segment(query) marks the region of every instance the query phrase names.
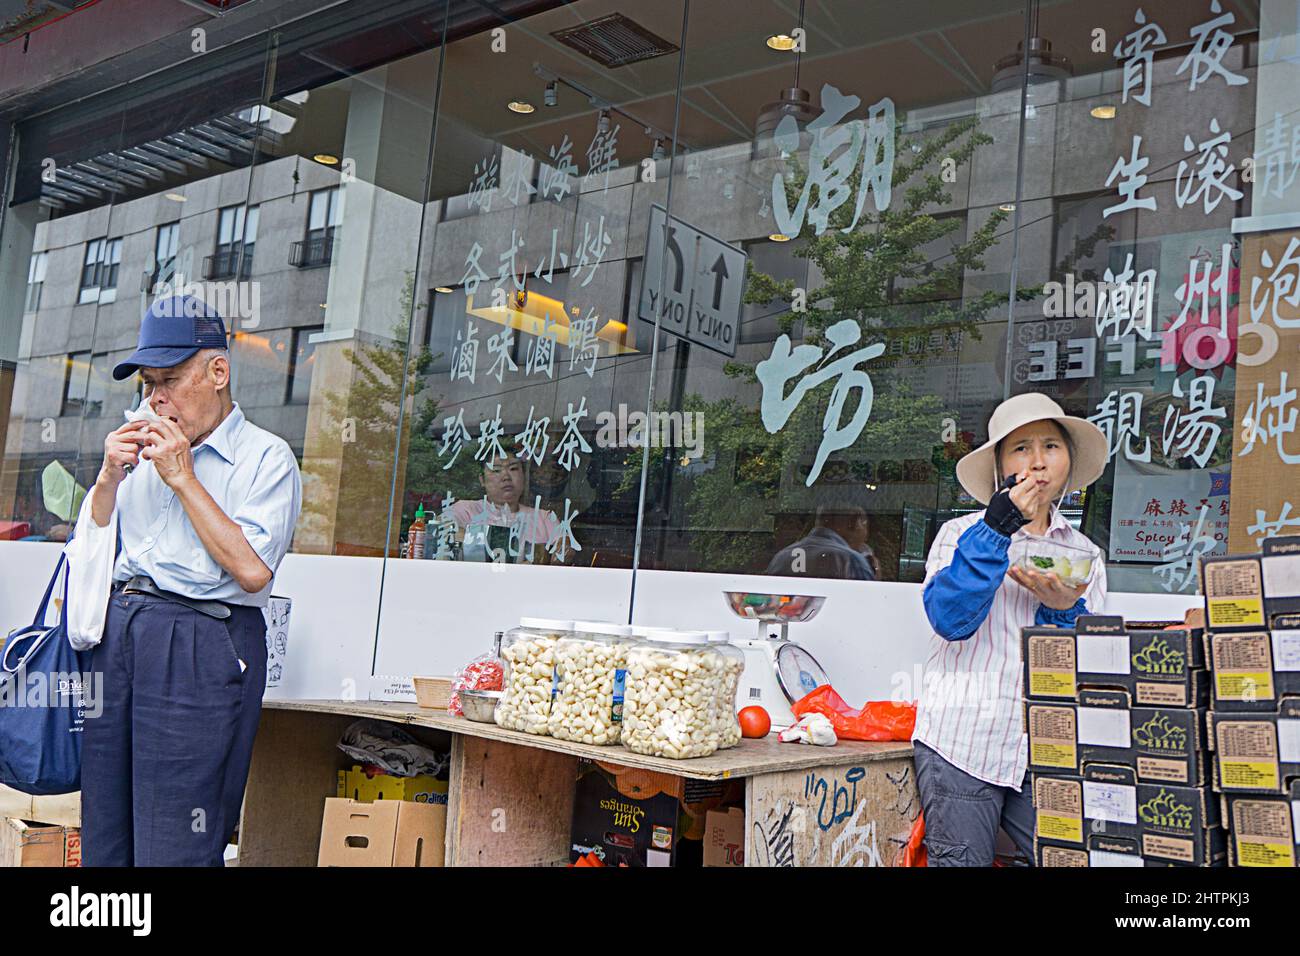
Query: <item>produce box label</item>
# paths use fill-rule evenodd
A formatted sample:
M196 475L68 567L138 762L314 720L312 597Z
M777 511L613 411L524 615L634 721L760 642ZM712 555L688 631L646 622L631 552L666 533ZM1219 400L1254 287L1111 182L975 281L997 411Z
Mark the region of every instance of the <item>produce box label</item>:
M1244 867L1278 867L1291 868L1296 866L1296 842L1291 811L1286 802L1274 800L1236 800L1233 804L1232 828L1236 849L1236 865Z
M1039 777L1034 780L1033 800L1036 811L1036 834L1041 837L1082 844L1083 838L1082 796L1080 781Z
M1028 649L1030 692L1031 696L1074 698L1076 691L1075 640L1072 635L1035 635L1028 638Z
M1133 825L1137 824L1137 787L1132 785L1110 783L1086 780L1082 783L1085 815L1088 819Z
M1179 760L1169 760L1142 756L1138 756L1136 762L1138 772L1140 777L1147 780L1184 784L1189 782L1188 768L1186 762Z
M616 668L614 677L611 718L613 722L621 722L623 713L626 677L626 668Z
M1138 681L1135 686L1136 704L1150 706L1161 706L1184 707L1188 704L1187 686L1183 684L1155 683Z
M1267 721L1221 721L1216 724L1216 739L1219 752L1220 783L1223 789L1276 789L1279 784L1278 739L1275 724Z
M1204 564L1204 591L1206 599L1207 623L1210 630L1219 627L1264 626L1262 574L1259 559L1208 561Z
M1030 763L1040 766L1077 770L1077 744L1075 712L1073 708L1065 708L1045 706L1030 706L1029 711Z
M1045 867L1089 867L1089 855L1086 851L1053 846L1043 846L1041 850L1041 865Z
M1144 833L1142 840L1142 850L1143 856L1187 863L1191 863L1194 859L1194 845L1192 840L1173 838L1157 834Z
M1274 698L1272 653L1269 634L1264 632L1237 634L1215 634L1211 636L1216 699L1224 701L1243 701L1270 700Z

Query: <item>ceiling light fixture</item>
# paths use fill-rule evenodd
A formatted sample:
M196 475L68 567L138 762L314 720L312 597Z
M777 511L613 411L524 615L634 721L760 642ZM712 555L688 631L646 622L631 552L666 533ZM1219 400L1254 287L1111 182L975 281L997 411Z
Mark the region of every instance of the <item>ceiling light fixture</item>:
M664 159L666 154L662 138L656 137L653 142L653 146L651 158L656 161Z
M178 202L183 202L187 201L187 197L182 194L171 192L164 195L166 199Z
M1028 82L1032 84L1065 80L1074 74L1068 57L1053 52L1051 42L1039 34L1039 0L1035 0L1030 14L1028 55L1023 40L1018 42L1016 51L998 60L995 65L995 72L991 88L992 92L997 93L1020 88L1025 72L1028 72Z
M776 242L789 242L791 237L781 233L774 233L769 235L769 240Z
M597 129L599 133L608 133L610 126L610 117L609 110L603 108L599 111Z
M1115 118L1116 114L1116 107L1113 105L1106 104L1093 107L1090 111L1090 115L1094 118L1102 120L1109 120Z
M558 105L558 81L552 80L545 85L543 101L545 107L554 107Z
M1014 202L1002 203L998 208L1001 211L1009 213L1015 211L1016 205Z
M513 112L520 114L529 114L535 111L535 107L526 101L522 100L513 100L508 103L508 109Z
M778 100L766 104L760 109L755 126L756 152L758 156L764 156L774 152L773 135L779 124L786 116L792 117L801 133L823 110L813 105L810 93L800 87L800 78L802 51L796 49L796 55L793 86L781 91ZM805 1L800 0L799 26L802 31L805 21Z
M339 158L331 154L320 153L313 155L313 160L319 163L327 165L337 165L339 162Z
M435 292L439 293L448 294L452 293L453 291L450 287L440 286L435 288Z
M782 52L787 52L792 50L795 46L795 42L792 36L781 33L769 36L766 40L766 46L771 49Z

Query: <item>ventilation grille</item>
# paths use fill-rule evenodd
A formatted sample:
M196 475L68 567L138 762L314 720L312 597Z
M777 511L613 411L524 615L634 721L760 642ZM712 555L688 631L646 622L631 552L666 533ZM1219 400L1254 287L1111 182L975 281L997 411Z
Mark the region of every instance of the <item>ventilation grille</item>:
M616 68L678 51L679 47L652 33L623 14L615 13L577 26L553 32L551 36L558 41L582 53L606 68Z

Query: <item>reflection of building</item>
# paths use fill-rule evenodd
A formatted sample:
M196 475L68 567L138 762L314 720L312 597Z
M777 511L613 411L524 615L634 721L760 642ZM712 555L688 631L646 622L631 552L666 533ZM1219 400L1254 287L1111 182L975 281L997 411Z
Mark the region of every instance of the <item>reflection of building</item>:
M598 31L605 8L537 9L511 26L508 58L481 52L492 13L474 2L449 7L468 18L443 40L430 2L347 20L344 4L309 28L293 20L274 54L221 54L174 80L196 103L186 115L125 124L153 94L98 107L98 120L123 132L79 139L67 131L97 111L91 102L60 124L29 121L29 141L65 150L54 158L68 172L45 185L20 168L6 225L5 274L29 279L7 288L5 356L20 363L6 442L5 492L30 497L39 468L56 456L92 479L103 434L132 394L108 381L107 369L130 345L146 291L177 276L233 285L240 318L232 322L236 397L253 420L285 437L302 457L312 503L299 531L298 550L379 555L399 538L416 503L473 488L460 472L446 468L446 416L462 414L472 442L497 417L509 437L547 418L552 452L534 472L534 488L558 514L567 499L579 511L582 536L612 564L630 564L639 511L643 564L673 569L761 570L773 551L806 532L820 502L848 491L868 497L875 546L890 576L925 550L903 537L960 502L950 472L963 435L980 436L989 410L1008 391L1042 388L1077 415L1112 412L1108 426L1131 444L1138 481L1232 465L1231 434L1259 384L1274 391L1289 351L1238 379L1235 358L1210 367L1224 430L1200 464L1164 436L1166 416L1187 410L1191 367L1162 367L1161 343L1092 305L1055 314L1032 291L1069 276L1079 288L1153 270L1153 318L1167 327L1184 309L1184 276L1213 273L1224 243L1249 233L1234 274L1241 287L1287 252L1278 230L1300 196L1292 153L1277 153L1276 121L1294 125L1294 63L1282 56L1295 3L1240 3L1220 71L1189 90L1188 36L1209 15L1196 4L1143 4L1169 38L1151 57L1150 102L1126 94L1114 42L1134 31L1134 3L1054 4L1042 17L1074 71L1029 87L1022 117L1019 83L992 84L993 65L1023 37L1022 12L930 13L924 31L909 32L872 7L833 2L801 69L816 114L842 93L863 99L826 131L841 136L888 96L898 116L895 168L922 163L892 188L891 221L862 231L882 239L855 265L798 255L816 231L808 213L800 240L782 242L773 179L796 186L795 163L754 129L775 127L767 107L792 81L790 62L736 28L727 2L693 4L684 36L678 10L625 10L644 29L630 65L614 65ZM810 488L824 408L810 404L775 439L757 422L760 386L725 371L728 360L751 368L771 354L789 307L781 298L743 305L734 357L661 330L638 316L652 206L746 251L753 269L802 291L833 288L790 328L796 344L815 343L828 321L850 316L885 351L868 365L876 402L863 436L835 454ZM662 410L707 409L711 417L700 461L666 468L655 454L641 495L639 450L599 446L596 414L650 403ZM1101 543L1114 533L1116 479L1110 474L1083 505L1084 528ZM1285 463L1262 465L1263 447L1237 465L1260 473L1244 485L1272 519L1288 502L1270 496ZM553 458L565 414L585 402L588 416L577 426L593 449L571 470ZM1138 196L1157 205L1115 209L1135 136L1147 164ZM1230 194L1189 197L1207 163L1231 166ZM555 36L578 14L594 33L583 51ZM950 198L905 205L928 173ZM1204 159L1213 121L1232 135L1218 161ZM1077 41L1099 24L1112 39L1103 52ZM1128 587L1152 588L1150 563L1134 565ZM813 134L804 129L798 168L810 171ZM365 54L338 41L362 28ZM534 91L531 114L504 106ZM537 361L545 339L555 344L553 367ZM789 17L763 3L753 22ZM970 126L930 156L927 144ZM678 89L678 48L689 65ZM1240 171L1263 158L1253 183ZM1025 293L1009 308L1012 281Z

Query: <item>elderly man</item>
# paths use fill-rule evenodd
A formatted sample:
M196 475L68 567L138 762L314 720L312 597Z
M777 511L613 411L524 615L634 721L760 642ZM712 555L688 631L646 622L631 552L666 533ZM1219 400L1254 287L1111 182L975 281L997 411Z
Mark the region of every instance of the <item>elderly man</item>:
M105 705L101 716L84 724L82 781L83 859L86 865L155 866L222 865L224 849L238 820L265 683L265 607L278 565L288 549L301 504L301 477L288 443L247 421L230 394L230 365L223 319L199 300L186 296L155 302L144 316L137 350L113 369L115 380L140 372L146 398L159 420L134 420L106 436L103 464L92 491L91 519L103 528L117 509L121 537L103 638L93 653L92 670L104 674Z

